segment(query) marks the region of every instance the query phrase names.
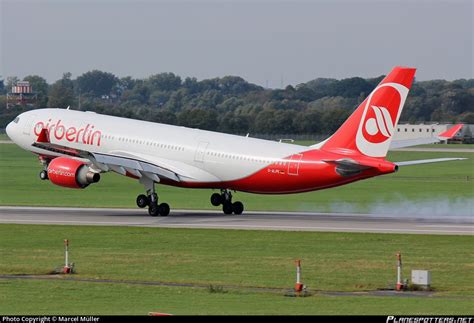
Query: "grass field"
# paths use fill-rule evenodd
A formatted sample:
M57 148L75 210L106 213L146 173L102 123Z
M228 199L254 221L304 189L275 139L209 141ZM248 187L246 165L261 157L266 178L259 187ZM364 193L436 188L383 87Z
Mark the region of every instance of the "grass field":
M465 157L469 160L402 167L398 173L367 180L332 189L300 194L274 196L237 193L235 198L244 202L247 210L327 211L344 211L367 212L376 205L385 203L414 202L451 201L468 199L472 201L474 194L474 155L471 153L391 152L387 159L395 161L447 157ZM135 180L112 173L103 174L101 182L82 190L68 189L56 186L47 181L40 181L38 177L41 166L34 155L21 149L15 145L1 144L0 149L0 205L68 206L91 207L135 207L135 197L143 192L143 187ZM191 190L158 185L157 189L162 200L170 204L171 208L213 209L209 201L211 190Z
M205 288L149 286L113 283L95 283L53 280L40 280L0 279L0 314L147 314L150 310L178 314L406 314L471 314L474 300L473 236L444 236L376 234L255 231L108 227L20 225L4 225L0 226L0 274L19 274L42 275L63 264L62 239L67 238L71 240L71 261L75 262L78 273L73 277L81 278L190 283L219 286L226 285L292 288L295 278L294 259L303 259L303 281L316 295L303 299L287 298L278 292L225 288L223 293L212 293ZM360 292L393 286L396 278L395 254L398 250L403 253L404 274L407 278L411 269L427 269L432 271L433 288L438 292L433 296L416 298L361 296L329 296L318 291L349 291Z

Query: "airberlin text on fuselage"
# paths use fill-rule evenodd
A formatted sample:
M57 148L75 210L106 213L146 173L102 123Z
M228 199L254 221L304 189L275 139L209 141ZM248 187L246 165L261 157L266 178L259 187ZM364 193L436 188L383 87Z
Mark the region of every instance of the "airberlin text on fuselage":
M83 143L83 144L100 146L101 140L101 132L97 130L94 131L94 125L88 124L84 127L77 128L73 126L69 127L64 126L61 120L54 122L50 118L46 124L41 121L37 123L34 128L34 133L38 136L43 128L47 129L50 136L54 136L58 140L62 140L64 139L70 142Z

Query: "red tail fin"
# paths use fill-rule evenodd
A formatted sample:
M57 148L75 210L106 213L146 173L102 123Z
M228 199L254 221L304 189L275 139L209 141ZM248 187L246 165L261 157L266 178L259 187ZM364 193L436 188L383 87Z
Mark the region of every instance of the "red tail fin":
M380 83L336 132L322 145L321 149L346 154L361 154L372 157L385 157L387 152L406 99L409 90L413 81L416 69L412 68L395 67Z

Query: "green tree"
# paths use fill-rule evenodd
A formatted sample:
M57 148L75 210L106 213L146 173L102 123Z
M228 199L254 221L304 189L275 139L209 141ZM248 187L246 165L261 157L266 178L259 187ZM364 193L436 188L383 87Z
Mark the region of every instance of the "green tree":
M28 75L30 76L26 76L23 80L29 82L31 86L33 91L37 93L38 97L38 106L42 108L43 108L47 106L48 98L48 92L49 86L46 80L40 76L36 75Z
M176 114L171 111L165 110L161 110L161 109L157 111L154 111L153 115L153 119L150 121L167 124L173 125L177 124L177 118ZM156 110L158 109L153 109Z
M156 90L150 95L149 100L150 105L158 107L161 107L167 103L170 97L170 96L169 92L167 92L159 90Z
M248 133L250 126L250 121L248 116L236 114L231 111L225 113L223 117L219 123L219 131L228 133L239 134L244 134Z
M217 117L217 113L213 110L209 109L187 109L178 114L178 124L182 126L201 129L206 130L216 130L218 125Z
M321 133L321 112L314 109L308 109L297 114L293 121L295 129L297 133L306 134L312 134Z
M16 84L19 80L19 78L15 76L10 76L8 77L7 78L6 89L9 93L12 89L12 87L16 85Z
M112 90L112 92L118 96L118 97L122 96L125 91L129 91L133 89L136 83L136 80L129 76L121 78L116 82L116 83Z
M150 94L150 89L145 83L142 79L136 82L132 90L128 90L124 92L122 96L122 100L130 102L131 101L135 101L140 103L141 104L145 104L150 101L149 100Z
M460 121L466 124L474 124L474 112L469 112L467 113L466 113L460 117Z
M172 73L159 73L161 74L156 74L149 77L146 82L153 91L159 90L160 91L173 91L178 90L181 86L182 81L180 77Z
M1 75L0 78L0 93L3 94L5 93L5 86L4 81L5 80L1 79Z
M268 108L267 108L258 113L258 114L255 119L253 126L252 132L254 133L263 134L269 134L278 133L277 128L275 125L274 118L276 110Z
M294 123L293 125L294 112L287 110L277 110L268 108L261 111L257 116L255 120L253 132L261 134L290 134L295 133Z
M48 101L47 106L50 108L65 108L73 105L74 101L74 97L73 84L71 80L71 73L64 73L63 78L57 81L49 88L48 97Z
M95 97L99 97L103 95L110 95L113 89L117 84L119 80L116 76L111 73L101 71L97 70L93 70L85 73L80 76L76 80L79 92L82 93L91 95Z
M321 120L322 128L323 129L322 133L326 134L330 134L335 132L349 116L351 112L345 109L337 108L329 109L322 112Z

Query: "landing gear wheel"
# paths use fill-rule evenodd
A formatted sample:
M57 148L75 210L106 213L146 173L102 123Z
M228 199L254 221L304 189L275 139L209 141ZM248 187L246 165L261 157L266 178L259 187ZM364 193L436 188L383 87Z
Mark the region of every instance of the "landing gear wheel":
M232 209L234 214L239 215L243 213L244 208L243 204L239 201L232 203Z
M43 180L47 180L49 179L48 174L46 170L42 170L39 174L40 179Z
M159 209L158 205L154 204L150 204L149 209L148 208L149 215L152 215L150 216L155 217L159 215Z
M223 204L223 210L224 214L230 215L231 213L232 215L233 210L232 203L231 203L227 201L226 200Z
M212 205L214 206L218 206L222 204L222 201L223 199L221 195L217 193L215 193L211 195L211 199L210 200Z
M170 208L168 204L166 203L161 203L158 207L158 211L160 216L168 216L170 212Z
M141 194L140 196L139 194L136 200L136 203L138 207L143 208L149 205L150 203L149 198L145 195Z

